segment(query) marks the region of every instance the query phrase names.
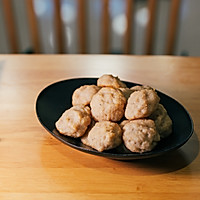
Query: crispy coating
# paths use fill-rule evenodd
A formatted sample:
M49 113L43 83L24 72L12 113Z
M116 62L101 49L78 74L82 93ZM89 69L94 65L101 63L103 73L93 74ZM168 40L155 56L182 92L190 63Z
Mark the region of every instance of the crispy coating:
M122 129L123 129L123 128L126 124L130 122L130 120L124 120L119 124Z
M78 106L74 106L67 110L66 110L55 124L58 131L62 134L73 137L75 138L80 137L86 132L88 126L90 125L91 121L91 117L90 108L86 106L80 105L76 105Z
M128 99L130 96L134 91L128 88L119 88L119 89L123 94L127 100L128 100Z
M94 94L96 94L100 89L101 88L95 85L85 85L80 87L75 90L72 96L72 105L81 105L79 104L85 105L89 105Z
M128 149L133 152L137 152L140 153L148 151L151 151L156 145L160 138L159 134L157 132L155 124L153 120L147 119L139 119L137 120L133 120L127 123L123 126L123 140L126 147Z
M114 148L118 146L122 143L122 131L119 125L116 123L108 121L103 121L101 122L97 122L88 133L81 138L82 143L91 147L97 150L98 151L102 152L102 151Z
M171 134L172 132L172 121L169 116L166 110L163 105L159 104L157 108L152 114L149 118L152 118L150 119L154 120L157 130L160 135L161 139L165 138Z
M155 90L153 88L147 85L137 85L130 88L132 91L139 91L144 89L153 90Z
M130 120L135 119L143 118L147 117L153 113L157 107L160 100L160 99L157 94L154 90L144 89L143 90L137 91L132 93L128 100L128 102L125 111L125 117Z
M99 92L94 95L92 99L90 104L91 108L91 111L92 115L96 121L114 121L114 122L118 121L123 117L124 113L124 108L126 103L126 99L120 90L113 88L107 87L103 87L103 88L99 90Z
M101 76L97 81L97 86L104 87L108 87L119 88L123 88L127 86L117 77L113 77L115 76L109 74L105 74Z

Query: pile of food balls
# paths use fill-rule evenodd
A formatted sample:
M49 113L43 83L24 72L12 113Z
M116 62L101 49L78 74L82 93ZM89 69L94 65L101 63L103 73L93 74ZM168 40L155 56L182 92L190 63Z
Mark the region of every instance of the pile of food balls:
M166 109L159 103L160 99L155 90L148 86L135 86L129 89L119 78L109 74L105 74L97 80L97 85L84 85L74 91L72 98L72 107L64 112L55 124L58 131L64 135L76 138L81 138L82 143L91 147L101 152L110 149L115 148L124 142L125 147L131 151L140 153L152 150L160 140L169 136L172 132L172 121L168 115Z

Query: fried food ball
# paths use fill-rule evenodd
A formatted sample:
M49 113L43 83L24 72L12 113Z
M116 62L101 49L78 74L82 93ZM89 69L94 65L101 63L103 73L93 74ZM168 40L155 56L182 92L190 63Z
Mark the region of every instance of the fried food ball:
M101 76L97 81L97 86L104 87L108 87L119 88L123 88L127 86L117 77L113 77L115 76L109 74L105 74Z
M88 106L78 105L76 106L74 106L64 112L57 122L55 124L58 131L62 134L73 137L75 138L80 137L86 132L88 126L90 125L91 121L91 116L90 109Z
M161 139L168 137L172 132L172 121L169 116L166 110L162 104L159 104L157 108L152 114L149 118L153 120L154 120L157 130L160 135Z
M84 135L81 139L82 143L91 147L95 149L100 152L114 148L118 146L122 143L122 131L119 125L116 123L108 121L104 121L100 122L97 122L88 133Z
M114 121L114 122L118 121L123 117L124 113L124 108L126 103L126 99L120 90L113 88L108 87L104 87L98 91L93 97L90 104L91 108L91 111L92 115L96 121Z
M155 90L153 88L147 85L137 85L130 88L132 91L139 91L144 89L153 90Z
M138 120L133 120L127 123L123 126L123 140L126 147L128 149L133 152L137 152L140 153L150 151L155 147L160 138L159 134L157 132L155 124L153 120L147 119L136 119Z
M157 107L160 100L160 99L157 94L154 90L144 89L143 90L137 91L132 93L128 100L128 102L125 111L125 117L130 120L135 119L143 118L147 117L153 113Z
M123 129L123 128L126 124L130 122L130 120L124 120L119 124L122 129Z
M119 89L123 94L127 100L128 100L128 99L130 96L134 91L128 88L119 88Z
M79 104L85 105L89 105L92 98L94 94L96 94L100 89L101 88L95 85L85 85L80 87L75 90L72 96L72 105L81 105Z

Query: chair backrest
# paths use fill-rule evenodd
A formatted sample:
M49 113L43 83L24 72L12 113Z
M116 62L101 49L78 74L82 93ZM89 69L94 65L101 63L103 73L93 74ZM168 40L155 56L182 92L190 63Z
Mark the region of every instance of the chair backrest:
M2 0L2 6L4 13L5 22L7 30L7 37L9 38L11 53L20 53L19 44L17 34L17 26L15 22L15 18L13 14L13 8L11 0ZM171 0L170 2L169 17L167 26L166 45L165 54L173 54L176 35L178 21L179 19L179 12L181 0ZM76 53L88 53L87 50L88 37L87 36L87 17L86 0L77 0L77 25L79 41L79 51ZM39 32L38 20L34 8L34 0L25 0L29 25L31 42L35 53L42 53L41 40ZM152 54L153 52L155 32L156 12L158 1L156 0L147 0L147 7L148 11L149 19L147 23L145 39L145 50L144 54ZM134 7L136 1L132 0L124 0L126 4L126 9L125 14L126 18L127 26L124 36L123 45L123 49L121 53L127 54L131 54L132 42L134 35L134 30L133 23L135 11ZM102 49L101 53L105 53L106 54L110 53L110 40L112 36L110 34L110 19L109 0L101 0L102 5L101 20L101 39ZM67 53L66 46L67 41L64 35L64 29L63 22L61 16L61 0L53 0L54 10L54 22L53 22L55 29L57 48L57 53Z

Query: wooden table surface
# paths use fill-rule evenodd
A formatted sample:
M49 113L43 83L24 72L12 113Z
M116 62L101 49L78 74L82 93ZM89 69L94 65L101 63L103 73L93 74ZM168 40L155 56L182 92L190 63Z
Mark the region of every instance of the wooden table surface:
M183 199L200 199L200 162L199 149L200 127L200 58L190 57L155 56L91 55L0 55L0 199L13 200L17 199L36 200L44 199L53 200L75 199L79 200L120 199L149 199L153 200L160 199L178 200ZM118 161L87 154L71 148L52 137L40 124L35 113L35 105L37 96L43 88L54 82L75 77L98 77L106 73L110 73L118 76L123 80L150 85L176 99L188 110L194 122L194 133L187 143L175 151L159 157L149 159L128 161Z

